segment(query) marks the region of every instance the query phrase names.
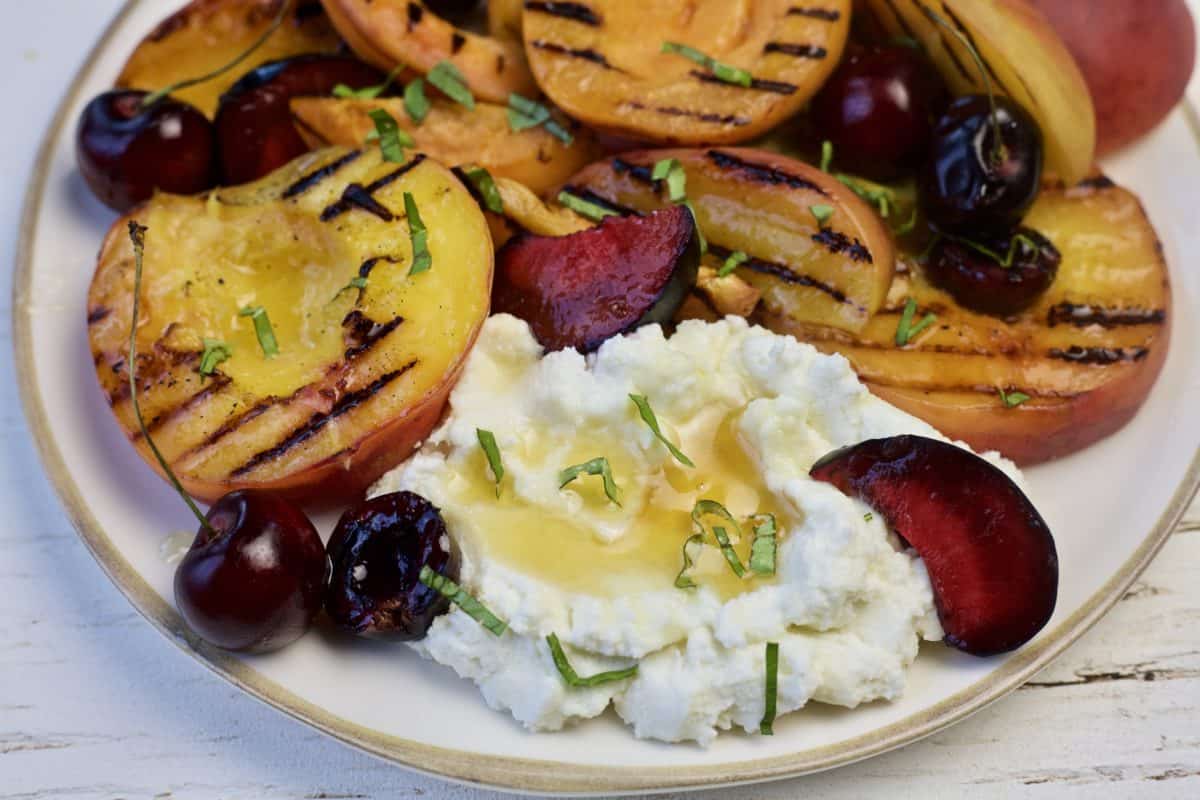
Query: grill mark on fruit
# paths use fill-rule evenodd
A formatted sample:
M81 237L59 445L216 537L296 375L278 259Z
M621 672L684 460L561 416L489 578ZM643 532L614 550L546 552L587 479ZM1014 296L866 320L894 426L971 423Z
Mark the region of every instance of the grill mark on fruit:
M825 48L817 45L798 43L768 42L763 49L764 54L778 53L805 59L820 60L827 58L828 52Z
M87 317L87 323L89 326L97 323L105 319L111 314L112 310L111 308L103 306L99 306L89 311Z
M948 6L943 8L949 19L956 28L966 39L976 52L981 52L974 36L957 15ZM990 79L1007 95L1015 98L1016 96L995 71L989 61L983 60L984 67ZM1021 83L1028 97L1034 106L1038 106L1037 98L1024 78L1018 73L1017 78Z
M334 174L344 166L354 161L361 155L361 151L355 150L303 176L287 188L282 195L282 199L290 199L303 193Z
M612 65L603 54L591 48L573 48L562 44L539 39L531 42L531 46L537 49L590 62L609 70L621 72L618 68Z
M905 37L920 44L920 40L907 21L895 6L892 0L883 0L884 4L892 15L898 25L904 33ZM922 44L920 49L925 50Z
M572 196L595 204L622 216L642 216L641 212L631 207L626 206L597 194L590 189L582 189L573 185L567 185L561 190Z
M230 417L198 444L179 457L179 461L187 460L202 451L213 446L226 436L247 424L280 402L276 396L269 396L241 413Z
M786 16L798 16L830 22L835 22L841 19L841 12L837 10L833 10L820 8L806 8L793 6L788 9Z
M585 4L574 2L535 2L531 0L525 3L526 10L567 19L591 26L600 26L602 21L599 15L591 8Z
M365 260L360 266L358 272L358 276L365 279L369 277L371 272L379 262L384 261L394 264L399 263L403 259L389 256L377 256Z
M407 18L408 16L407 31L412 32L415 26L419 25L422 21L424 10L422 6L415 2L409 2L407 6Z
M1107 328L1146 325L1162 325L1166 319L1166 311L1161 309L1121 308L1109 308L1066 302L1062 302L1050 309L1047 318L1047 325L1052 328L1061 323L1082 327L1097 325Z
M810 287L822 292L841 304L850 305L859 310L865 312L863 308L853 301L842 291L813 277L796 272L788 265L751 256L748 260L741 264L739 268L746 268L758 273L771 275L788 283ZM718 258L727 259L733 251L719 244L709 242L709 251Z
M317 434L329 423L352 411L412 369L418 364L418 360L414 359L398 369L385 374L363 388L344 395L336 401L328 412L315 413L288 434L277 444L254 455L243 464L231 472L231 477L239 477L250 472L262 464L275 460L293 448L303 443Z
M653 172L651 168L631 163L619 158L614 158L611 162L613 170L619 174L626 174L639 182L653 187L656 183L653 177Z
M825 227L811 237L813 241L823 246L834 254L845 254L853 261L860 262L873 263L873 258L869 250L856 238L852 239L845 234Z
M670 116L694 118L703 122L741 127L750 124L750 120L734 115L723 115L711 112L704 112L670 106L656 107L650 107L638 101L629 101L624 104L630 108L637 110L648 110L665 115Z
M199 364L202 354L198 351L175 350L167 348L156 341L153 352L147 353L139 353L137 365L138 391L144 394L152 390L154 386L161 385L165 377L174 380L174 369L194 363ZM130 396L130 387L127 379L123 379L108 395L108 400L113 407L122 402L128 401ZM114 375L120 375L126 367L125 358L118 358L109 366Z
M785 185L790 188L810 190L827 197L826 191L815 183L805 178L768 165L752 162L720 150L708 150L707 156L719 169L736 170L742 173L750 180L771 185Z
M452 33L450 45L452 54L457 54L466 43L466 39L462 34L457 31Z
M343 354L347 362L352 361L369 350L404 322L404 318L398 315L385 323L378 323L356 309L346 315L342 323L345 341L347 346Z
M407 163L390 173L363 187L359 184L351 184L344 190L342 198L328 206L322 213L320 217L322 222L327 222L339 216L358 204L365 197L374 202L373 194L386 187L422 163L425 158L424 154L418 153ZM384 221L391 221L391 212L379 204L380 208L390 216ZM352 193L353 199L346 195L354 187L359 187Z
M218 373L211 377L205 388L187 398L173 407L162 410L152 419L147 423L147 429L153 433L157 431L165 424L172 419L191 412L232 383L232 379L227 376ZM139 429L133 436L133 441L137 441L144 437Z
M791 95L798 91L798 86L790 83L757 78L751 78L751 85L747 87L725 81L713 74L698 70L694 70L689 73L694 77L702 81L721 85L731 89L748 89L769 92L784 95Z
M390 210L374 198L370 192L359 183L350 183L343 191L341 202L360 209L372 214L385 222L392 222L396 218Z
M1142 360L1149 355L1149 350L1143 347L1123 348L1113 348L1072 346L1066 349L1054 348L1049 351L1049 357L1056 359L1078 364L1093 365L1108 365L1124 362L1136 362Z

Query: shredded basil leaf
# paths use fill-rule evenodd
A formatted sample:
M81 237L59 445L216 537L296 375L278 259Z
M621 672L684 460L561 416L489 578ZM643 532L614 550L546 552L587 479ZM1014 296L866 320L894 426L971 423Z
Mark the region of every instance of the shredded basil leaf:
M702 544L703 540L703 535L699 533L689 536L685 541L682 548L682 555L683 565L676 577L674 584L676 588L683 589L688 589L697 588L698 584L686 573L693 567L695 563L688 552L688 546L695 544Z
M561 471L559 475L559 487L563 488L584 474L596 476L601 476L605 493L609 500L620 507L620 490L615 482L609 461L606 457L597 457L586 462L568 467Z
M710 70L715 77L725 83L749 87L753 85L753 76L749 71L717 61L703 52L689 46L674 42L664 41L661 46L661 52L679 55L692 61Z
M405 159L404 148L414 146L414 142L408 133L400 129L396 120L385 109L374 109L367 113L375 125L374 137L368 137L368 140L377 139L380 143L380 147L384 160L393 163L403 163Z
M488 210L498 214L504 214L503 200L493 178L485 168L477 166L463 168L462 172L478 192Z
M579 676L569 662L560 642L556 634L550 633L546 638L555 666L566 684L573 688L590 688L606 683L624 680L637 674L639 668L636 664L626 669L604 672L586 677Z
M255 329L255 333L265 358L272 358L279 353L278 344L266 310L261 306L246 306L239 311L240 316L251 318Z
M963 245L993 260L1005 269L1011 268L1017 255L1017 250L1020 245L1024 245L1036 251L1038 247L1037 242L1027 235L1019 233L1013 236L1007 252L1003 255L977 242L967 238L945 234L946 238Z
M810 206L810 211L820 227L824 228L828 223L834 214L834 207L822 204Z
M834 150L832 142L828 140L822 141L822 147L820 167L821 171L828 173L832 165Z
M409 226L413 252L413 262L408 274L412 276L429 270L432 266L432 257L428 249L428 232L420 216L416 202L411 193L405 192L403 196L406 214Z
M1019 391L1006 392L1003 388L998 390L1001 399L1006 408L1015 408L1027 402L1032 399L1030 395Z
M598 222L609 216L620 216L618 213L598 204L592 202L564 190L558 194L557 200L560 204L593 221Z
M403 96L403 103L406 113L418 125L424 121L430 110L431 106L425 91L425 79L418 78L410 82L405 88Z
M873 521L874 517L873 513L869 512L863 516L864 521L869 522Z
M720 526L713 526L713 532L723 555L725 559L736 576L740 578L745 576L745 568L733 547L726 530Z
M901 347L905 346L921 332L936 322L938 318L936 314L930 313L914 325L913 320L918 307L914 299L908 298L898 326L895 339L897 345Z
M510 128L516 132L543 125L548 133L563 142L567 147L573 143L573 135L554 119L549 108L535 101L512 92L508 99L507 114Z
M777 523L773 514L764 514L762 523L755 526L749 565L751 571L759 575L769 576L775 574L776 570L777 536Z
M360 293L366 290L368 279L360 275L353 278L344 286L338 290L330 301L331 303L335 301L345 292L352 289L357 289Z
M443 60L434 66L426 76L426 80L456 102L471 110L475 110L475 99L469 87L465 78L455 65L449 61Z
M662 432L656 416L645 396L634 394L628 395L637 408L641 418L651 430L657 439L662 442L676 460L688 467L694 468L695 464L674 444L666 438Z
M730 524L737 535L741 539L741 529L736 520L724 506L717 501L702 499L696 502L691 515L694 531L702 535L705 530L702 518L707 515L717 516L725 520ZM725 527L713 526L713 533L725 559L734 573L739 577L744 577L745 569L732 545Z
M496 495L498 499L501 494L501 484L505 473L499 449L494 435L491 431L477 428L476 432L478 441L486 457L496 485Z
M673 158L661 160L655 163L652 173L652 181L666 181L668 188L668 196L670 201L677 204L686 201L686 174L678 160Z
M232 357L232 350L230 346L220 340L213 338L203 338L202 343L203 349L198 372L205 377L213 375L217 366Z
M354 89L345 84L337 84L332 91L334 97L345 99L376 99L391 86L397 75L404 69L403 65L399 65L389 72L383 83L359 89Z
M777 715L778 687L779 643L770 642L766 644L765 657L765 697L764 712L760 725L760 735L773 735L773 724Z
M417 578L421 583L441 594L495 635L500 637L507 629L507 623L497 617L485 606L452 580L434 571L429 566L423 565Z
M720 269L717 274L718 277L726 277L731 274L742 264L749 260L749 255L742 251L735 251L729 255Z
M876 207L882 217L886 219L890 218L896 199L894 190L876 183L842 173L838 173L833 176L844 185L865 201Z

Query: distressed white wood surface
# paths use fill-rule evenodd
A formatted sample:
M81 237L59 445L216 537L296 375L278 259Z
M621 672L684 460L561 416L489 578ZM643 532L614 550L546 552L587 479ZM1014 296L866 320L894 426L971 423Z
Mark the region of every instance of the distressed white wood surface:
M38 469L13 386L10 323L10 270L0 270L0 422L0 798L438 798L482 800L493 793L453 786L404 771L344 747L236 691L178 650L143 622L102 574L70 527ZM1200 509L1197 505L1141 580L1101 623L1029 686L948 731L901 751L828 774L773 785L695 795L703 800L770 800L799 797L973 797L1200 798ZM120 0L8 0L0 33L0 68L6 112L0 134L0 258L10 264L21 194L38 137L71 73Z

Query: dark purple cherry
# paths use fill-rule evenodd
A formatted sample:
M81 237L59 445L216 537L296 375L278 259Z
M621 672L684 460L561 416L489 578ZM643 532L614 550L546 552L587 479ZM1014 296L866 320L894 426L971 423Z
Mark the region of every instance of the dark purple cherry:
M338 627L362 636L405 641L423 638L435 618L449 609L449 601L417 579L423 566L457 582L459 575L459 551L447 531L439 510L421 496L410 492L397 492L367 500L344 513L328 543L333 569L325 601L326 611Z
M888 180L916 171L928 153L934 122L948 102L948 91L927 58L910 47L892 46L854 52L847 56L814 100L811 114L821 136L834 145L837 163L843 170L879 180Z
M79 170L94 195L109 208L122 213L151 197L156 189L177 194L193 194L213 187L217 180L215 137L212 124L197 108L169 97L158 100L147 108L142 104L149 93L133 90L113 90L95 97L83 109L76 131L76 157Z
M302 511L277 495L257 490L242 490L228 493L211 506L206 516L210 527L201 527L192 545L176 569L174 587L177 606L190 628L206 641L229 650L265 652L282 648L305 634L320 610L328 571L326 553L315 527Z
M1061 262L1061 254L1049 240L1037 231L1027 228L1021 228L1006 234L980 237L969 241L943 237L931 250L925 270L931 282L950 293L959 304L974 311L1001 316L1008 316L1024 310L1034 304L1054 281Z
M992 105L987 95L973 95L956 99L936 124L929 158L920 176L920 193L923 210L933 226L944 232L971 237L1012 230L1020 223L1036 198L1040 187L1043 163L1043 138L1037 123L1023 108L1009 98L996 96L994 119Z

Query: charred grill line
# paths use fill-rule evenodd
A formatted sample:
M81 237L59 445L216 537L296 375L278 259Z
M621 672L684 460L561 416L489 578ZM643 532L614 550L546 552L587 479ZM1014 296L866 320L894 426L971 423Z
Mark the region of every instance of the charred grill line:
M88 311L87 322L89 326L105 319L111 314L112 309L104 306L99 306Z
M573 185L567 185L561 191L586 201L593 203L622 216L642 216L641 212L603 197L588 189L582 189Z
M841 19L841 15L840 11L820 8L806 8L793 6L788 9L786 16L799 16L831 22L835 22Z
M370 192L360 184L352 183L346 186L340 202L345 204L349 207L357 207L376 216L385 222L392 222L395 218L391 211L374 198ZM325 221L324 214L321 221Z
M860 262L873 263L872 255L862 243L856 239L852 239L845 234L828 228L824 228L810 238L815 242L822 245L835 254L846 254L852 261Z
M749 89L770 92L783 95L790 95L798 91L798 86L790 83L757 78L752 78L750 86L746 87L724 81L713 74L693 69L690 74L700 80L725 86L732 89Z
M407 163L390 173L363 187L358 184L351 184L344 190L342 198L324 209L320 218L322 222L327 222L341 215L356 205L365 197L371 202L375 202L373 197L376 192L386 187L423 162L425 154L417 154ZM391 213L380 204L376 203L378 209L364 208L379 217L378 208L388 215L385 221L391 221ZM353 187L357 187L357 191L351 192ZM347 197L348 192L354 197Z
M951 8L945 5L944 9L951 22L977 52L981 52L973 35ZM1003 92L1011 97L1017 96L1002 80L988 61L984 60L984 65L989 77ZM1017 77L1024 87L1026 94L1036 106L1037 102L1036 96L1022 77L1018 72Z
M894 5L893 0L882 0L896 21L898 26L903 30L905 37L911 40L919 43L921 41L903 16ZM921 49L925 50L923 44Z
M181 456L180 460L186 459L201 451L214 445L224 437L256 418L269 409L279 403L279 399L271 395L241 413L227 419L224 423L211 433L200 443Z
M635 180L645 184L653 186L656 183L652 176L652 169L648 167L637 165L619 158L614 158L611 163L614 171L620 174L627 174Z
M575 2L535 2L531 0L525 3L525 10L537 12L571 20L591 26L600 26L602 21L599 15L587 5Z
M741 267L763 274L771 275L789 283L805 286L816 289L826 294L839 303L853 306L862 310L859 306L848 298L845 293L835 287L811 277L797 272L787 265L751 256L748 260L742 263ZM734 252L720 244L709 242L709 251L715 256L722 259L728 258Z
M606 69L621 72L618 68L612 65L603 54L591 48L573 48L557 43L538 39L531 42L531 47L556 54L588 61Z
M402 259L389 256L378 256L367 259L363 262L358 271L358 276L365 279L368 278L371 272L380 261L385 261L392 264L399 263Z
M828 56L828 52L825 48L811 44L776 42L768 42L764 48L764 54L779 53L801 58L816 60L823 60Z
M421 23L423 17L424 11L423 7L418 3L410 1L407 6L407 16L408 18L407 29L410 33L415 27Z
M155 416L147 425L147 429L153 432L158 431L167 421L196 408L232 383L232 379L220 373L213 375L210 383L203 389L172 408L165 409ZM138 441L143 437L140 430L133 433L133 441Z
M709 150L706 155L718 168L740 170L749 180L774 185L785 185L790 188L810 190L827 197L826 191L816 184L804 178L767 165L748 161L723 151Z
M418 361L414 359L400 368L385 374L367 386L343 396L335 402L330 411L314 414L277 444L265 450L260 451L231 473L231 477L239 477L250 472L259 466L275 459L319 433L327 424L350 412L371 398L417 365Z
M1134 362L1141 361L1149 354L1149 350L1143 347L1123 348L1112 348L1071 346L1065 350L1058 348L1054 348L1049 351L1049 357L1078 364L1097 365L1109 365L1122 362Z
M1074 304L1067 301L1050 308L1047 319L1047 325L1052 328L1061 323L1082 327L1097 325L1107 328L1153 324L1163 324L1167 318L1165 310L1155 309L1126 308L1122 309L1098 307L1086 304Z
M675 107L650 107L637 101L630 101L625 105L636 110L650 110L663 115L694 118L707 123L730 125L739 127L751 124L748 119L734 115L722 115L711 112L703 112Z
M451 54L457 54L466 43L466 39L462 34L455 30L451 37Z
M301 194L334 174L344 166L354 161L361 155L361 151L355 150L320 168L300 178L283 192L282 199L289 199Z
M385 323L379 323L372 320L360 311L356 309L347 314L342 323L346 331L346 337L347 348L344 352L344 356L347 361L351 361L370 349L404 322L404 318L398 315Z

